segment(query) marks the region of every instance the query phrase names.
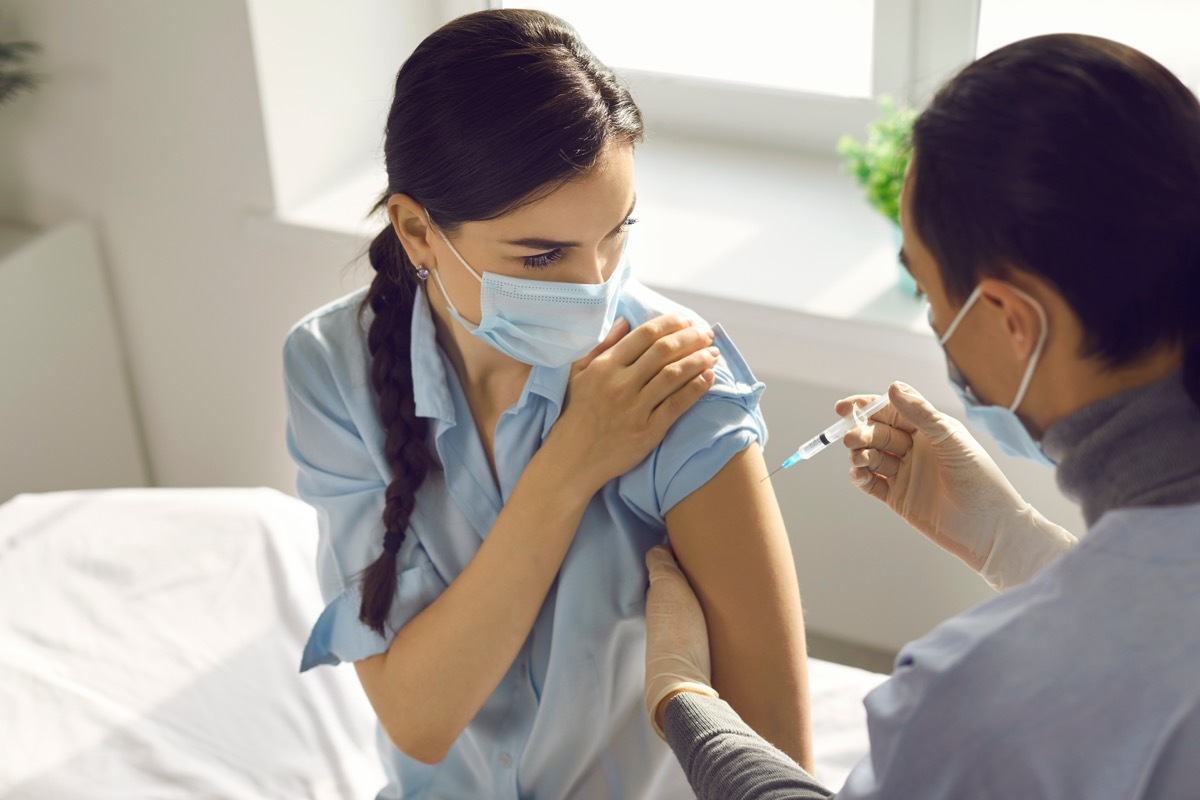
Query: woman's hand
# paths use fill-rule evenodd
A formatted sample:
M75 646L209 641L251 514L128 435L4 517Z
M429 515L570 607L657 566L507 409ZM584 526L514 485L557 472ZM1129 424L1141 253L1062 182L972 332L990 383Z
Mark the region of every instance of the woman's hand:
M1023 582L1076 542L1074 536L1041 516L1020 495L989 456L958 420L943 414L907 384L895 383L889 389L890 404L874 415L871 423L845 435L843 442L850 451L850 479L858 488L882 501L924 535L971 567L997 589ZM840 416L850 412L852 402L866 403L870 398L860 396L839 401L834 408Z
M543 447L554 452L564 476L593 493L610 480L631 469L659 444L672 424L711 387L719 353L713 345L713 331L700 329L689 320L675 316L659 316L629 332L629 322L619 318L604 342L572 367L564 409Z

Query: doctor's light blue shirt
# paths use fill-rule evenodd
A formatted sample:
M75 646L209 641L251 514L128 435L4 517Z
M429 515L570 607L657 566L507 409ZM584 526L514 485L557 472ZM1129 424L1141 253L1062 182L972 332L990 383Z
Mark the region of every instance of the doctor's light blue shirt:
M643 710L645 551L665 538L665 512L716 474L734 454L767 437L758 403L763 389L723 331L717 331L722 357L713 389L674 425L660 446L633 470L607 484L593 497L527 639L503 679L440 763L427 766L400 753L379 729L378 744L389 782L380 798L681 798L694 796L670 750L653 732ZM388 650L396 631L435 600L471 560L526 466L560 414L570 368L533 368L518 401L501 415L495 434L496 482L492 476L463 392L453 368L436 343L433 321L423 292L418 292L412 317L411 351L416 413L429 421L428 445L443 469L431 470L420 488L398 561L397 590L383 638L359 622L360 587L357 575L382 553L384 493L391 474L382 450L385 434L378 420L365 337L372 318L369 310L359 319L362 290L308 314L289 334L283 353L289 406L288 447L298 467L297 492L318 511L320 534L317 568L326 608L314 626L300 669L363 659ZM664 312L697 316L631 280L621 296L618 313L635 326Z

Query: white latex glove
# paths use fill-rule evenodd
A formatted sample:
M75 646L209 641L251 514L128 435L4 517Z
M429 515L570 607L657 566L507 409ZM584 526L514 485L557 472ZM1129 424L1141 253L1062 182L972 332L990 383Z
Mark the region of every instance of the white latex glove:
M977 571L993 588L1000 589L1024 582L1077 542L1072 534L1047 520L1023 499L984 450L959 421L941 413L911 387L897 381L889 389L890 404L872 416L871 424L849 432L842 441L850 450L850 480L862 490L880 500L927 537ZM873 397L861 396L840 400L835 407L839 416L849 413L852 401L863 405Z
M665 698L679 691L690 691L718 698L717 692L711 688L711 664L706 622L701 606L685 576L681 572L669 547L657 546L648 550L645 561L649 571L649 585L646 604L647 631L645 701L652 726L661 738L666 738L658 721L658 706Z

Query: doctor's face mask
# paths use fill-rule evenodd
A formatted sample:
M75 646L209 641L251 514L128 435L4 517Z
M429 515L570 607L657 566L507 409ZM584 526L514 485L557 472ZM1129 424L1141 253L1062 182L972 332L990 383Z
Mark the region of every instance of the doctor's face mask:
M468 332L503 353L525 364L555 368L567 365L585 356L605 338L615 320L619 296L629 278L631 270L627 255L623 249L616 270L601 284L582 284L533 280L485 272L481 275L470 266L444 234L430 222L431 226L461 264L480 284L481 321L477 324L471 323L460 314L446 290L436 269L431 272L446 300L451 317Z
M1035 307L1041 323L1041 330L1014 399L1008 407L985 404L980 400L946 352L945 355L950 384L964 405L967 418L974 426L987 432L1007 454L1033 460L1048 466L1054 466L1054 462L1046 456L1039 441L1034 438L1015 413L1025 396L1045 344L1048 333L1048 321L1044 309L1038 301L1014 287L1014 291ZM980 296L980 288L976 287L939 340L942 349ZM932 328L932 310L930 309L930 324Z

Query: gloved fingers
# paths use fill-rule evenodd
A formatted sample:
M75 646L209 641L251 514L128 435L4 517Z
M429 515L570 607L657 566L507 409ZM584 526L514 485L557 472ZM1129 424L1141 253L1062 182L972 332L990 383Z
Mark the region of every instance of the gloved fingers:
M860 406L865 405L876 398L878 395L870 394L872 395L854 395L840 399L836 402L834 407L835 413L839 416L845 416L851 413L853 406L857 405Z
M855 450L850 453L850 463L856 467L864 467L873 473L889 478L895 477L898 473L901 463L901 459L893 454L872 448Z
M914 427L889 404L876 412L870 417L871 421L910 431ZM834 410L837 415L843 417L851 414L855 405L862 406L877 398L878 394L854 395L838 400L834 406Z
M649 574L651 584L658 578L677 576L686 580L678 566L671 549L667 546L657 545L646 552L645 561Z
M850 482L861 490L886 504L888 500L890 486L886 478L864 467L854 465L849 471Z
M702 632L706 629L703 610L687 578L679 568L668 547L656 546L647 553L646 560L649 570L649 585L646 596L646 613L649 635L653 636L658 625L662 625L664 630L674 629L679 626L698 625Z
M938 444L950 437L957 430L954 421L940 412L914 388L902 382L896 381L889 388L890 403L886 408L892 409L907 422L907 427L929 438L934 445Z
M907 454L913 446L913 440L910 433L900 428L885 424L880 421L869 425L861 426L850 431L843 437L843 444L852 451L871 448L899 455Z

